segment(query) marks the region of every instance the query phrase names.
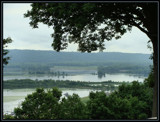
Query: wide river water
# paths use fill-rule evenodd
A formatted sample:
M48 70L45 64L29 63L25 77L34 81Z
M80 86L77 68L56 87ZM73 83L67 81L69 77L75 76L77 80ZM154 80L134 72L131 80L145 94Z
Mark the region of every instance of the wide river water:
M100 78L99 79L97 75L87 74L81 74L66 76L65 77L61 76L57 77L58 76L28 76L30 75L22 76L3 76L3 80L18 79L30 79L37 80L35 79L41 80L46 79L63 80L83 81L99 82L111 80L114 81L124 82L123 81L127 82L131 82L135 80L138 80L139 82L143 82L146 77L142 76L131 75L123 73L119 73L117 74L106 74L105 77ZM9 113L13 112L14 108L20 106L21 102L24 100L28 93L29 94L30 94L36 90L34 89L4 89L3 92L3 113ZM67 93L70 95L74 94L73 93L77 94L81 97L83 97L88 96L91 90L87 89L63 89L62 92L62 97L66 96L63 94Z
M42 80L46 79L61 80L67 80L80 81L84 81L99 82L111 80L114 81L118 81L122 82L124 81L128 82L126 81L132 82L134 80L138 80L139 82L143 82L143 81L146 77L143 76L131 75L123 73L119 73L115 74L105 74L105 77L100 78L96 75L88 74L78 74L76 75L62 76L57 77L59 76L39 75L32 76L34 75L28 76L30 75L18 76L3 76L3 80L6 81L4 80L17 79L28 79L37 80L35 79Z

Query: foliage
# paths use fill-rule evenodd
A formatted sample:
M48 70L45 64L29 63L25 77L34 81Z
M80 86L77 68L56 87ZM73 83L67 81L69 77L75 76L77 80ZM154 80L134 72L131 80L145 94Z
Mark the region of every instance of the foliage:
M88 99L89 101L89 96L81 98L81 101L85 104L87 104Z
M149 54L138 54L110 52L98 53L89 53L67 52L60 52L62 53L49 51L23 50L9 50L9 57L12 57L12 59L8 65L4 68L4 75L17 75L21 74L28 75L45 75L64 76L72 74L70 73L75 73L84 72L84 70L88 73L97 71L98 73L99 78L101 78L106 73L123 73L142 74L148 75L149 73L149 65L153 64L151 60L149 60ZM73 70L76 72L69 72Z
M56 88L51 89L53 90L49 90L46 92L43 90L45 89L40 88L35 90L37 91L29 95L24 99L26 100L22 102L21 107L17 108L16 107L14 111L15 113L15 119L58 119L59 111L60 106L58 102L60 99L61 95L61 91L60 91Z
M118 39L125 33L129 30L134 26L138 28L145 33L150 37L153 36L149 33L155 33L156 29L157 17L156 13L157 3L118 3L116 2L102 3L97 3L31 3L32 9L23 15L26 17L29 17L31 21L30 20L30 25L34 28L38 28L38 23L40 22L53 27L54 31L52 35L54 39L52 46L57 51L65 49L68 45L68 43L74 42L79 44L79 50L83 52L87 51L88 52L94 51L98 49L101 51L105 49L104 46L104 40L110 40L114 37Z
M152 66L151 69L151 70L149 74L148 78L145 79L144 82L146 85L152 88L154 87L154 71Z
M11 115L3 115L3 119L9 120L7 119L11 120L15 119L15 117Z
M14 110L15 114L14 119L32 119L30 120L39 119L82 119L87 118L86 113L85 107L84 103L82 103L78 95L74 94L72 96L68 96L68 98L62 98L62 100L60 100L61 96L62 96L62 92L56 88L52 88L52 90L48 90L46 93L43 88L37 88L35 92L27 96L23 102L22 101L21 107L15 108Z
M4 48L9 47L5 44L11 43L13 40L9 37L5 39L3 39L3 66L8 64L8 60L10 60L10 57L6 57L6 55L10 52Z
M107 97L104 92L102 92L90 93L90 99L87 104L88 109L90 117L92 117L89 119L145 119L151 116L152 100L152 94L153 94L151 89L147 87L143 84L141 84L136 81L132 82L132 85L130 85L122 84L121 87L120 85L118 91L116 91L109 96Z
M72 120L75 119L73 120L77 119L82 120L80 119L85 119L89 118L87 116L87 111L85 107L86 107L84 103L82 102L81 101L80 97L76 94L71 95L73 96L69 96L66 98L62 98L61 105L61 111L60 113L61 119L68 119Z
M107 104L107 100L108 100L105 93L103 92L97 92L95 93L91 92L89 96L90 99L87 103L87 107L89 112L89 116L90 118L88 119L110 119L110 117L112 113L108 108Z
M37 80L25 79L14 79L12 80L8 80L4 81L3 86L4 89L11 89L28 88L38 88L36 87L41 88L39 87L44 88L50 88L54 87L63 88L74 88L91 89L103 89L110 90L114 90L117 88L113 85L118 85L122 83L120 82L108 81L102 82L101 81L101 85L97 85L95 84L100 84L99 82L89 82L77 81L61 80L53 80L49 79L43 80L39 80L35 79ZM109 86L104 86L107 85ZM94 87L93 85L94 83Z
M154 53L153 56L153 60L155 69L155 79L153 103L153 116L158 116L157 111L157 102L158 88L157 90L158 82L158 47L157 49L158 41L158 3L153 1L154 2L116 2L100 3L102 2L94 3L36 3L31 3L32 9L23 15L26 17L29 17L31 21L30 20L30 25L34 28L38 28L38 23L40 22L53 27L54 31L52 35L53 39L52 47L57 51L59 51L67 48L68 43L77 43L79 47L78 51L87 52L91 52L99 49L101 51L105 49L105 45L104 44L105 40L110 40L113 38L118 39L127 32L131 30L134 25L136 27L146 34L149 38L153 45L153 49Z
M9 65L7 65L7 67L12 66L20 66L25 69L33 68L29 70L31 71L37 69L42 71L43 69L43 67L46 71L48 67L59 66L90 66L109 65L116 65L117 63L121 65L129 64L140 65L146 64L148 65L153 63L151 62L153 61L149 60L150 55L148 54L127 53L113 52L106 52L100 53L102 52L96 53L89 53L69 52L58 52L52 51L32 50L9 50L10 52L8 55L13 58L12 59ZM45 65L44 63L45 61Z
M127 119L131 120L140 119L146 119L150 117L151 115L151 110L153 93L152 89L147 86L143 83L140 83L136 81L135 81L131 83L133 84L125 84L125 83L120 86L118 90L112 93L108 96L105 95L107 94L103 91L90 92L89 99L85 102L87 103L82 102L79 96L75 94L72 95L65 98L61 98L62 94L62 92L56 88L52 88L52 90L49 89L45 92L43 88L37 88L35 92L27 96L20 106L14 109L15 116L9 117L7 118L10 119L46 119L73 120L79 120L86 119L91 120L95 119L100 120L122 120Z
M152 89L148 87L143 83L144 84L141 84L136 81L132 82L132 85L130 85L122 84L119 88L117 95L118 96L123 99L123 98L125 99L126 98L130 98L132 102L131 102L132 107L134 107L134 106L136 107L131 109L134 111L134 109L136 110L135 111L139 110L139 113L136 114L138 120L139 119L137 115L140 115L145 113L149 118L151 115L152 103L153 93L153 89ZM136 106L139 107L137 110ZM135 114L137 112L133 112ZM136 102L137 101L139 102Z
M111 74L116 73L123 73L136 74L141 75L139 74L143 75L147 75L148 76L150 70L148 65L148 67L144 65L145 66L141 65L137 65L131 64L133 65L128 64L124 65L116 64L117 65L105 66L107 67L103 66L98 67L98 75L101 76L101 75L105 75L105 73L113 73Z

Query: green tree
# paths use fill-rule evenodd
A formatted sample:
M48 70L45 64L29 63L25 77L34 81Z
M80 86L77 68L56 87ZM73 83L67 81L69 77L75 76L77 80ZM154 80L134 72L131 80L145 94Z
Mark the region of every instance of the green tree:
M152 88L154 87L154 72L153 67L151 67L151 71L150 71L149 75L144 81L146 85Z
M110 118L114 119L113 117L113 113L108 107L109 103L108 102L108 98L107 98L105 93L103 92L95 92L97 93L91 92L89 96L89 100L90 99L87 103L88 114L90 118L88 119L112 119Z
M28 119L32 120L36 119L65 119L69 120L84 119L110 119L114 120L119 119L146 119L150 117L151 116L151 112L152 98L153 94L151 90L152 89L148 87L144 84L141 84L135 81L131 84L127 85L127 84L120 85L118 91L117 91L108 96L103 92L105 91L97 92L91 92L87 104L83 103L78 95L74 94L65 98L60 99L62 95L61 91L60 91L56 88L49 89L45 92L46 91L42 88L37 88L36 91L31 94L27 96L20 106L14 109L14 111L15 115L13 116L4 116L4 119ZM135 90L135 88L139 88Z
M86 119L88 118L85 104L81 102L81 100L79 96L75 94L71 95L73 96L68 96L67 98L63 98L60 100L62 93L59 89L56 88L52 88L52 90L48 89L46 93L43 88L37 88L36 91L26 97L24 101L22 102L21 106L14 109L15 116L5 116L5 119L22 119L20 120L27 119L35 120L40 119L59 119L57 120L64 119L70 119L68 120L75 119Z
M46 93L43 88L37 88L35 92L27 96L23 102L22 103L20 107L14 109L15 115L15 119L59 119L59 111L60 106L58 102L59 102L61 95L61 91L60 91L56 88L51 89L53 90L48 90Z
M154 74L155 86L154 84L153 110L152 116L157 116L157 109L158 79L158 4L155 2L128 2L130 3L111 2L107 3L106 2L102 3L35 3L31 4L32 9L23 15L26 17L30 17L30 25L34 28L38 28L38 23L40 22L53 27L54 31L52 35L53 39L52 47L56 50L59 51L67 48L68 44L72 42L79 44L78 50L84 52L89 52L94 51L99 49L101 51L105 49L104 44L105 40L110 40L113 38L119 39L124 33L131 30L133 26L138 28L147 35L152 43L153 47L153 60L155 73Z
M117 94L116 92L117 97L119 97L123 99L128 98L126 99L131 99L131 101L137 99L139 102L138 102L134 102L138 104L136 105L140 104L142 103L140 103L138 103L141 102L143 102L143 104L147 104L146 105L144 108L145 110L146 108L145 113L147 116L147 117L151 117L151 112L153 100L152 101L153 93L153 89L149 87L144 84L141 84L137 81L133 81L131 85L123 84L120 86L119 86ZM143 113L144 113L144 111L140 111Z
M72 120L75 119L73 120L80 119L78 120L84 119L88 119L86 108L85 104L81 102L80 97L76 94L71 95L73 96L68 96L67 98L63 98L61 102L61 107L60 112L61 110L60 115L60 119L68 119Z
M92 119L109 119L114 120L119 119L123 120L130 119L134 120L137 119L146 119L150 117L151 116L151 112L152 100L153 94L151 88L150 88L143 84L141 84L135 81L131 84L123 84L120 86L119 87L118 91L113 92L111 95L107 96L106 95L103 91L101 92L97 92L95 93L91 92L89 96L89 101L87 102L88 114L91 120ZM135 88L139 88L137 89L135 91Z
M3 66L8 64L8 60L10 60L10 57L6 57L6 55L10 52L6 49L4 48L8 47L7 44L12 42L13 40L9 37L5 39L3 39Z

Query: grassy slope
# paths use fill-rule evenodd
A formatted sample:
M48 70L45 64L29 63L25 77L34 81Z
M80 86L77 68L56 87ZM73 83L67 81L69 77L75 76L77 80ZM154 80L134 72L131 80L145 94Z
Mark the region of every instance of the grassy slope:
M81 98L81 101L86 104L89 99L89 96Z

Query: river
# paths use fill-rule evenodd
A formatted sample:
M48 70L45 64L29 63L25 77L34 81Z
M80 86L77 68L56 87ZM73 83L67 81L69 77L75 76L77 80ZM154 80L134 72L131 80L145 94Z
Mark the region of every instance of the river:
M57 77L58 76L32 76L27 75L23 76L3 76L3 80L18 79L28 79L37 80L35 79L42 80L47 79L62 80L66 80L81 81L85 81L98 82L107 81L109 80L122 82L125 81L131 82L135 80L138 80L139 82L143 82L143 80L147 77L141 76L131 75L123 73L119 73L115 74L105 74L105 77L100 78L99 79L97 75L87 74L81 74L65 76L66 77L61 76ZM31 94L36 89L14 89L10 90L8 89L4 89L3 92L3 113L9 113L13 112L14 108L20 106L21 102L24 100L27 95L27 94ZM66 96L63 94L67 93L70 95L74 94L73 93L77 94L81 97L83 97L88 96L91 91L92 90L86 89L62 89L62 97ZM108 92L110 91L105 91Z
M36 90L34 89L11 89L13 90L8 89L4 89L3 92L4 96L3 94L3 113L8 114L9 114L14 111L14 108L20 106L21 104L24 100L27 95L32 93ZM66 97L65 94L67 93L69 95L78 94L80 98L81 97L85 97L88 96L91 91L95 92L95 91L87 89L60 89L62 92L62 97L60 98ZM107 91L105 92L109 92L111 91Z
M17 76L19 75L11 76L3 76L3 80L6 81L4 80L17 79L28 79L37 80L35 79L42 80L46 79L61 80L67 80L80 81L84 81L89 82L87 81L95 82L99 82L111 80L114 81L121 81L119 82L127 81L132 82L134 80L138 80L139 82L143 82L143 80L147 77L134 75L133 74L131 75L124 73L117 73L115 74L105 74L105 77L100 78L96 75L88 74L81 74L71 75L65 76L61 76L57 77L59 76L43 75L27 75Z

